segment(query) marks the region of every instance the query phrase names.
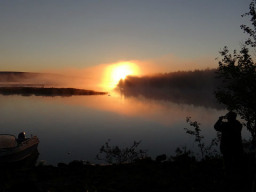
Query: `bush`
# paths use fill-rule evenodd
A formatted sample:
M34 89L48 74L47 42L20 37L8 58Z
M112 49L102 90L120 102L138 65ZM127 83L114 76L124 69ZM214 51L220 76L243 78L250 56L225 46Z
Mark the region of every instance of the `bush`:
M105 161L106 162L110 164L114 164L131 163L138 159L142 159L146 158L146 151L144 150L138 149L138 147L141 142L141 141L138 142L136 141L130 146L122 149L118 146L110 146L110 140L109 140L100 148L100 152L97 154L96 159Z

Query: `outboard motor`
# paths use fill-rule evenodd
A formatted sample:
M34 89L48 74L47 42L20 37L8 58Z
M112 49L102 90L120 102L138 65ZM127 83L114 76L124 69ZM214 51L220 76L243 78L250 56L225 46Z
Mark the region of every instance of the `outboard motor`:
M21 142L25 140L26 139L25 132L20 132L22 133L19 133L18 137L18 141Z

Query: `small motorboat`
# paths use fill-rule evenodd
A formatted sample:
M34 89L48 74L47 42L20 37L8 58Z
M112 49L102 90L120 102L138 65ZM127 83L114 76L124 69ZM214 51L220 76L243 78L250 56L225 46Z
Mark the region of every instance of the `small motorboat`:
M0 134L0 163L8 163L17 162L22 160L30 156L33 152L37 151L37 147L39 143L39 140L37 136L31 136L30 138L26 138L25 136L25 132L21 132L18 136L18 138L17 139L14 135L6 134Z

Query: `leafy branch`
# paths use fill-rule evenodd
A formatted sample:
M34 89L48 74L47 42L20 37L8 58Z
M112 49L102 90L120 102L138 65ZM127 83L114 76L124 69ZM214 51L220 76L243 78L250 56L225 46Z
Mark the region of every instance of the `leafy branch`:
M212 157L216 156L217 152L216 149L213 148L218 145L219 141L219 136L217 136L217 138L212 139L209 145L205 145L204 141L204 136L201 134L200 123L196 122L198 121L193 121L192 122L191 117L187 117L186 120L186 121L193 129L184 128L186 131L186 133L191 135L195 136L195 140L194 140L197 144L198 148L199 146L201 157L202 159L206 159L206 157Z
M127 163L131 163L138 159L144 159L146 156L146 151L144 150L138 149L138 147L141 142L141 141L138 142L136 141L130 146L122 149L118 146L110 146L110 140L109 140L100 148L100 152L97 154L96 159L105 161L106 162L110 164L116 163L117 164Z

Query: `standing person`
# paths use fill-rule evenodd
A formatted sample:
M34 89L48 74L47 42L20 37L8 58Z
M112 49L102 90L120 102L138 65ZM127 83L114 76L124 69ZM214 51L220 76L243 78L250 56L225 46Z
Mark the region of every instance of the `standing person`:
M237 119L236 121L237 114L234 112L230 111L224 116L219 117L218 121L216 122L214 126L215 130L221 132L220 150L223 155L224 162L227 173L231 174L236 170L241 171L242 161L243 148L242 147L242 140L241 135L242 125ZM223 120L226 119L226 122Z

